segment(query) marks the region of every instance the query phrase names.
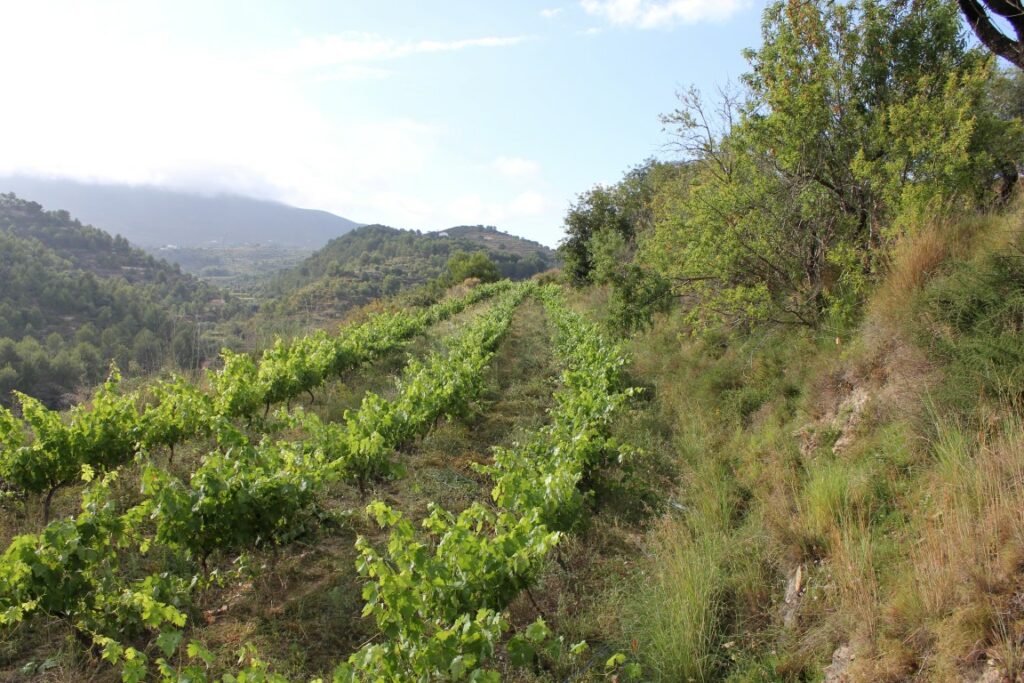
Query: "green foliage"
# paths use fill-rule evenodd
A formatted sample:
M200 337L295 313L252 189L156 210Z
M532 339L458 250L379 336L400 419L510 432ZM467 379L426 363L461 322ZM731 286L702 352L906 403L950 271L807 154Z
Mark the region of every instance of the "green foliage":
M188 440L210 434L213 420L213 404L210 396L182 377L175 377L170 381L161 381L155 384L152 391L154 402L144 410L139 420L140 444L149 451L159 446L173 451L175 446Z
M597 186L591 190L580 195L566 216L565 221L567 236L559 248L564 264L565 272L573 283L578 285L590 282L595 266L590 242L598 234L607 231L619 234L631 232L631 228L614 202L613 191L601 186Z
M503 633L508 627L501 615L489 610L481 610L473 614L463 614L450 624L434 626L430 637L412 643L401 639L363 648L335 670L333 677L334 683L354 683L358 681L415 681L424 683L435 680L469 681L475 683L497 683L501 680L497 672L483 668L480 665L492 656Z
M147 443L164 445L202 430L213 429L221 450L208 454L186 483L150 464L142 474L142 502L121 515L115 512L107 480L91 484L79 518L49 524L41 536L19 538L0 562L0 613L9 626L42 611L65 619L101 650L105 660L119 666L124 680L146 680L153 666L167 682L182 674L209 682L210 655L194 643L171 665L183 641L184 607L197 580L180 571L137 576L126 547L198 559L204 567L209 554L286 543L303 533L314 502L326 484L339 478L361 481L387 471L387 453L397 445L430 429L439 415L463 415L482 387L481 379L494 349L509 327L518 303L539 289L533 283L493 288L502 298L447 340L447 352L407 366L391 402L369 394L358 412L346 414L344 426L328 424L302 412L284 416L283 426L304 426L309 436L291 443L265 439L257 445L223 419L208 416L216 403L178 379L153 388L158 401L138 420ZM557 488L538 498L503 501L498 484L494 493L499 510L477 502L456 515L433 505L420 533L401 514L379 502L366 509L391 534L383 553L360 538L358 571L367 578L365 615L372 615L385 638L361 648L334 672L334 680L499 680L489 665L510 626L502 612L518 594L535 583L549 553L562 536L545 524L545 517L566 521L583 512L579 496ZM557 353L565 365L552 424L494 473L540 491L548 475L574 489L599 468L632 453L609 438L610 422L633 391L618 388L618 374L625 361L619 347L606 343L596 328L569 310L554 287L541 293L555 325ZM543 656L553 660L584 651L582 643L569 647L540 620L508 640L508 650L519 665L531 665ZM284 681L246 649L239 659L240 671L221 680ZM0 436L5 446L22 447L27 433L7 411L0 413ZM151 662L147 653L125 644L131 635L146 634L161 657ZM551 466L514 473L508 468L530 455L548 461ZM607 671L635 677L635 665L614 657ZM459 299L429 310L428 319L442 317L465 304ZM102 411L103 419L117 424L117 412ZM118 399L115 380L104 390Z
M694 323L769 321L817 324L825 312L838 325L850 324L891 241L923 208L941 203L973 203L989 195L993 178L1008 161L1020 157L1022 140L1019 121L1002 120L988 109L986 92L993 73L992 60L966 47L955 5L934 0L911 5L900 0L852 0L845 2L774 3L765 12L762 47L746 52L752 69L744 78L744 98L726 94L716 112L693 90L681 94L681 108L663 118L692 162L678 182L663 186L652 238L643 244L643 260L695 298Z
M392 401L386 401L372 392L366 395L357 411L346 411L343 425L324 425L312 415L303 419L311 435L309 446L325 454L332 476L356 482L362 489L369 480L390 472L389 454L395 447L424 432L442 416L461 416L467 413L471 401L479 395L483 387L483 374L495 348L509 327L515 309L529 289L520 285L510 291L489 310L448 340L448 354L431 354L424 362L410 361L398 383L398 396Z
M183 595L186 582L164 575L132 579L121 561L120 550L137 542L131 530L131 519L117 515L107 500L107 484L101 482L83 504L82 513L74 520L64 520L48 525L41 534L16 537L0 559L0 625L12 625L38 613L63 619L81 634L94 638L101 636L130 639L149 629L156 629L168 624L183 626L185 622Z
M72 410L66 424L60 413L48 409L33 398L18 393L25 425L30 429L32 439L26 443L23 428L5 411L0 428L3 448L0 452L0 478L27 492L45 495L44 518L48 519L50 499L56 489L72 482L87 468L96 472L111 471L130 461L134 454L138 433L139 416L136 407L136 397L132 394L122 394L119 387L120 375L114 367L107 382L96 391L89 407L80 406Z
M500 277L498 268L485 251L480 250L469 253L465 252L455 252L449 259L446 265L446 276L451 283L458 283L470 278L478 279L484 282L494 282Z
M612 302L608 321L613 330L631 332L649 325L654 312L665 309L669 302L670 284L664 277L637 261L636 254L639 245L651 228L655 194L658 188L677 172L671 167L652 160L628 172L620 182L610 187L598 186L580 196L565 218L567 236L560 247L568 277L576 286L590 283L610 285Z
M996 70L993 74L987 89L990 109L997 118L1004 121L1024 120L1024 71L1010 67L1003 67Z
M633 389L621 389L619 373L626 360L620 347L605 340L598 329L567 308L555 289L546 289L543 296L546 308L556 328L556 353L565 366L561 379L563 388L555 395L556 403L550 424L536 432L532 440L509 449L495 449L493 465L479 468L496 479L492 497L500 507L526 514L536 509L545 524L557 529L569 529L577 522L583 510L585 494L580 488L599 467L629 457L631 451L618 445L610 437L611 420L635 393Z
M322 462L282 443L273 444L265 441L258 446L244 444L231 448L225 453L211 453L191 477L187 487L168 474L151 466L143 474L143 491L156 523L155 541L164 545L185 548L202 562L215 550L244 550L260 544L279 544L292 540L302 528L296 523L300 513L308 509L320 487L323 471Z
M482 251L497 269L497 274L481 262L477 265L485 268L479 273L467 273L461 278L486 276L484 280L503 278L521 280L554 267L556 259L553 252L542 245L483 226L464 226L450 229L442 234L401 230L379 225L360 227L333 240L298 266L281 274L268 285L267 293L274 299L265 306L265 311L276 317L287 317L294 311L314 309L321 313L332 312L339 315L351 308L385 296L397 294L404 298L435 298L443 294L443 287L454 280L448 276L449 259L458 253L469 254Z
M292 400L303 393L310 393L331 378L336 378L351 369L396 348L431 325L509 288L508 281L478 287L463 297L444 301L419 312L400 311L377 314L362 324L343 328L337 336L330 337L322 331L288 342L279 340L256 361L249 355L235 353L227 349L222 350L224 365L219 372L208 371L208 377L213 388L215 411L227 417L252 417L261 406L267 413L271 405Z
M518 517L508 512L495 513L477 502L456 516L433 504L422 526L433 541L425 543L417 540L412 526L400 514L381 503L373 503L367 511L382 526L391 530L387 556L380 556L364 539L356 544L362 555L359 566L360 573L375 580L365 586L366 615L373 614L383 633L422 637L426 622L439 619L441 623L454 622L461 614L489 608L500 609L535 580L541 566L540 561L558 541L560 534L545 529L534 516ZM410 612L418 616L410 619Z
M540 294L556 329L556 353L565 365L551 426L543 428L525 445L495 452L495 465L479 468L496 479L493 495L498 512L476 503L456 516L435 505L422 525L428 537L421 539L402 515L383 503L373 503L366 510L381 526L392 529L384 554L362 539L356 543L360 551L359 572L371 580L364 586L365 615L373 615L386 641L364 646L336 671L335 681L415 680L499 680L487 666L507 625L500 611L535 581L543 561L562 536L550 526L572 527L582 513L582 493L577 488L595 468L632 453L609 439L610 422L633 392L618 388L618 373L625 361L620 348L605 341L596 328L568 309L556 288L545 288ZM541 651L558 656L563 647L541 620L508 641L508 650L514 665L530 665ZM621 670L630 678L637 676L636 666L616 657L609 665L609 671ZM583 652L579 644L572 651Z
M365 615L374 617L387 643L365 647L337 671L335 680L433 680L440 675L455 680L498 680L495 673L482 667L493 655L500 636L508 627L498 611L535 579L542 559L558 540L558 534L549 532L533 518L519 518L509 513L495 513L477 503L456 516L434 506L422 525L434 543L419 541L411 524L399 513L381 503L374 503L366 510L382 526L391 530L386 557L378 554L363 538L356 543L361 555L358 567L359 573L373 580L364 587Z
M173 456L174 447L184 441L217 433L220 440L228 434L230 443L245 448L248 442L229 426L233 418L252 416L262 405L267 411L272 403L287 400L382 354L435 323L493 295L510 290L511 284L505 282L477 287L464 297L446 300L422 311L379 314L362 324L344 328L334 339L321 332L285 344L280 342L257 363L249 356L224 350L225 368L210 375L211 393L205 393L181 378L154 384L152 391L154 402L139 415L134 394L119 394L120 377L115 368L108 381L96 392L90 406L76 406L67 418L27 396L20 395L24 425L5 409L0 414L0 480L29 493L44 494L43 517L48 520L51 499L57 489L74 481L85 468L102 474L128 463L139 449L168 448ZM430 367L415 366L408 374L410 389L404 396L406 402L393 406L368 398L366 408L350 429L350 440L329 445L335 469L362 483L385 472L388 452L442 414L461 414L480 387L480 375L491 350L510 321L512 308L524 292L519 291L479 325L468 328L456 355L432 358ZM403 417L404 429L383 439L380 433L389 417L373 413L378 404ZM322 445L331 430L322 428L316 432ZM215 480L224 473L218 469L211 476ZM345 459L337 453L344 447ZM28 431L34 438L26 442Z
M144 680L149 662L144 654L123 644L122 637L167 624L182 627L185 617L175 608L188 596L195 581L175 573L145 576L132 582L121 564L120 543L132 544L147 554L155 549L197 559L205 567L209 554L287 543L305 531L304 520L325 483L350 475L365 480L356 451L368 443L384 459L394 446L430 429L439 414L461 414L482 385L480 380L491 354L510 324L516 307L534 285L510 286L506 284L478 289L468 298L449 301L420 314L428 321L440 318L492 293L503 292L502 299L449 339L447 355L435 354L425 363L410 366L399 385L399 396L392 403L370 398L358 415L349 418L348 440L338 440L317 420L294 415L291 424L309 424L312 437L292 443L264 440L254 447L243 433L222 420L215 423L220 451L208 454L186 484L151 464L143 471L142 502L122 515L115 514L105 482L98 482L86 493L86 509L77 519L49 524L42 535L17 541L0 566L0 607L6 624L14 624L42 610L66 618L104 652L107 661L120 665L125 680ZM438 511L430 528L446 536L448 564L474 539L455 535L456 528L467 534L492 515L481 505L475 518L468 512L457 520ZM501 515L492 522L508 529L491 550L496 555L518 543L540 544L537 527ZM26 438L18 422L6 411L0 413L0 433L5 445L19 446ZM172 382L158 387L170 404L200 400L192 390L178 394ZM181 641L180 633L164 630L157 635L156 646L171 652ZM476 661L467 649L446 664L456 672L469 671ZM479 569L496 581L467 594L467 600L501 581L496 558ZM252 661L241 670L257 680L282 680ZM534 570L515 559L513 582ZM158 659L155 665L166 676L173 676L174 668ZM96 509L102 509L104 528L95 531ZM504 623L495 615L484 624L489 630ZM45 419L60 425L59 415L47 411ZM103 419L116 424L115 415L102 410ZM206 673L189 665L185 668L198 676ZM463 650L478 639L461 640ZM38 596L47 589L52 603Z
M559 248L567 275L574 284L580 285L592 282L602 282L623 250L633 247L639 234L649 228L651 219L651 202L654 190L661 175L668 170L653 159L642 165L630 170L620 182L612 186L599 185L581 194L570 208L565 219L566 236ZM602 248L596 241L603 237L616 240L617 249Z
M256 382L257 366L251 355L233 352L229 349L222 349L221 354L223 366L218 372L207 371L207 376L214 395L214 407L217 413L232 417L253 415L263 403L263 396L259 386Z
M1017 405L1023 397L1021 388L1024 384L1024 338L1021 330L1024 319L1024 255L1017 237L1007 249L989 253L974 261L955 261L924 290L919 301L919 340L945 366L948 376L940 396L950 406L962 411L977 403L979 395Z

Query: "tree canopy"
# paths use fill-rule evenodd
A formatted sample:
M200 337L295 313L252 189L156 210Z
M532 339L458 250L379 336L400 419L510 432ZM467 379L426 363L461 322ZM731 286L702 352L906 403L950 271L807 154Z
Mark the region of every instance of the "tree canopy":
M990 57L968 46L956 7L941 0L850 0L843 2L773 2L764 14L762 47L745 52L750 68L736 87L722 89L716 101L691 88L680 93L678 109L662 117L683 158L679 164L649 165L638 190L638 171L633 170L614 188L599 187L581 197L565 217L568 235L562 247L569 277L578 282L593 280L601 254L626 253L609 245L621 238L634 249L637 267L670 283L676 293L690 298L694 323L766 321L815 325L824 318L847 319L857 310L865 286L887 256L889 246L925 211L953 204L973 205L990 200L999 175L1007 186L1016 180L1015 165L1023 150L1020 119L992 107L993 83L1001 77ZM642 208L630 207L628 198L636 198Z

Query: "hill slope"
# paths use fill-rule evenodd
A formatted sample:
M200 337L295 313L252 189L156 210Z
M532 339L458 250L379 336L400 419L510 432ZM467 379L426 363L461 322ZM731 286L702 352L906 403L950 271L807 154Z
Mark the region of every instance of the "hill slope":
M550 258L555 258L554 251L537 242L503 232L493 226L465 225L450 228L427 234L431 236L446 237L476 244L478 249L525 258L538 253L543 254Z
M12 389L24 390L52 404L61 403L62 397L83 383L93 383L102 377L112 358L124 368L152 369L171 359L183 366L198 364L204 354L197 339L196 324L221 319L236 307L214 288L131 246L126 240L74 221L66 211L45 212L39 204L8 195L0 195L0 340L0 400L6 400Z
M64 209L88 223L100 225L138 245L147 247L167 245L194 246L216 242L224 244L273 243L314 249L358 226L355 222L324 211L302 209L275 202L230 195L207 196L152 187L105 184L90 184L67 180L34 178L25 176L0 177L0 192L11 192L34 199L49 209Z
M426 283L442 273L451 255L457 252L485 251L505 278L523 279L553 267L558 262L555 252L541 244L501 232L492 227L462 226L436 233L422 233L379 225L362 227L332 241L294 268L279 275L267 288L275 300L269 307L281 311L308 310L337 313L380 297L394 294L405 288Z
M627 577L616 570L608 574L606 592L576 624L614 624L600 636L637 653L647 681L1017 681L1023 632L1024 532L1020 503L1024 488L1024 419L1020 410L1024 346L1019 331L1024 309L1024 266L1019 228L1024 212L1017 211L925 225L898 245L887 274L869 296L862 321L839 336L793 327L721 328L696 336L682 306L656 316L652 327L627 342L636 360L630 372L650 389L635 418L616 435L622 442L646 444L646 456L664 472L676 472L676 484L656 487L664 513L627 554L640 560ZM604 294L586 293L596 315L610 313ZM615 551L595 546L591 552L604 557Z

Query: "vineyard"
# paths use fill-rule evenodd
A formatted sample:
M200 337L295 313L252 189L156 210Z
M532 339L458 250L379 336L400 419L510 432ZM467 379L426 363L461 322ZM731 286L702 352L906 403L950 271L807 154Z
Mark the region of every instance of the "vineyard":
M611 472L628 469L638 452L613 438L614 427L636 393L624 380L625 352L568 306L559 287L501 282L422 309L381 313L332 335L322 332L275 345L258 357L224 351L222 368L196 383L179 376L136 391L124 391L116 368L88 402L62 415L20 394L20 416L0 409L0 476L30 531L14 537L0 559L0 653L22 662L22 675L43 674L57 663L56 652L17 653L31 633L65 633L50 642L99 668L101 679L132 681L398 681L539 679L570 671L625 680L639 674L627 654L600 650L558 632L535 593L553 566L571 575L564 548L599 506L594 493ZM350 634L344 645L296 671L261 653L266 639L233 638L236 659L225 658L216 625L229 619L226 595L259 589L278 568L323 547L339 547L344 538L349 550L327 557L324 572L342 577L362 598L338 608ZM417 460L427 443L460 429L466 446L484 451L448 474L440 496L422 492L431 466ZM54 497L81 499L78 513L53 515ZM514 421L488 414L496 402L517 413ZM436 458L449 459L459 451L439 443ZM529 386L521 396L504 388Z

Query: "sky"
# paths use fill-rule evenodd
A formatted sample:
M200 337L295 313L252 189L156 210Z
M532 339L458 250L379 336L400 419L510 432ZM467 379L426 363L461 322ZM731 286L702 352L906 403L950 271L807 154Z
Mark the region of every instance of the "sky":
M562 238L562 219L573 198L596 183L614 183L627 169L652 156L671 158L658 116L674 109L676 91L691 84L710 92L745 72L742 48L757 46L764 0L319 0L269 2L188 0L160 2L0 0L0 88L0 172L164 187L209 193L229 192L327 211L358 221L431 231L461 224L487 224L553 246Z

